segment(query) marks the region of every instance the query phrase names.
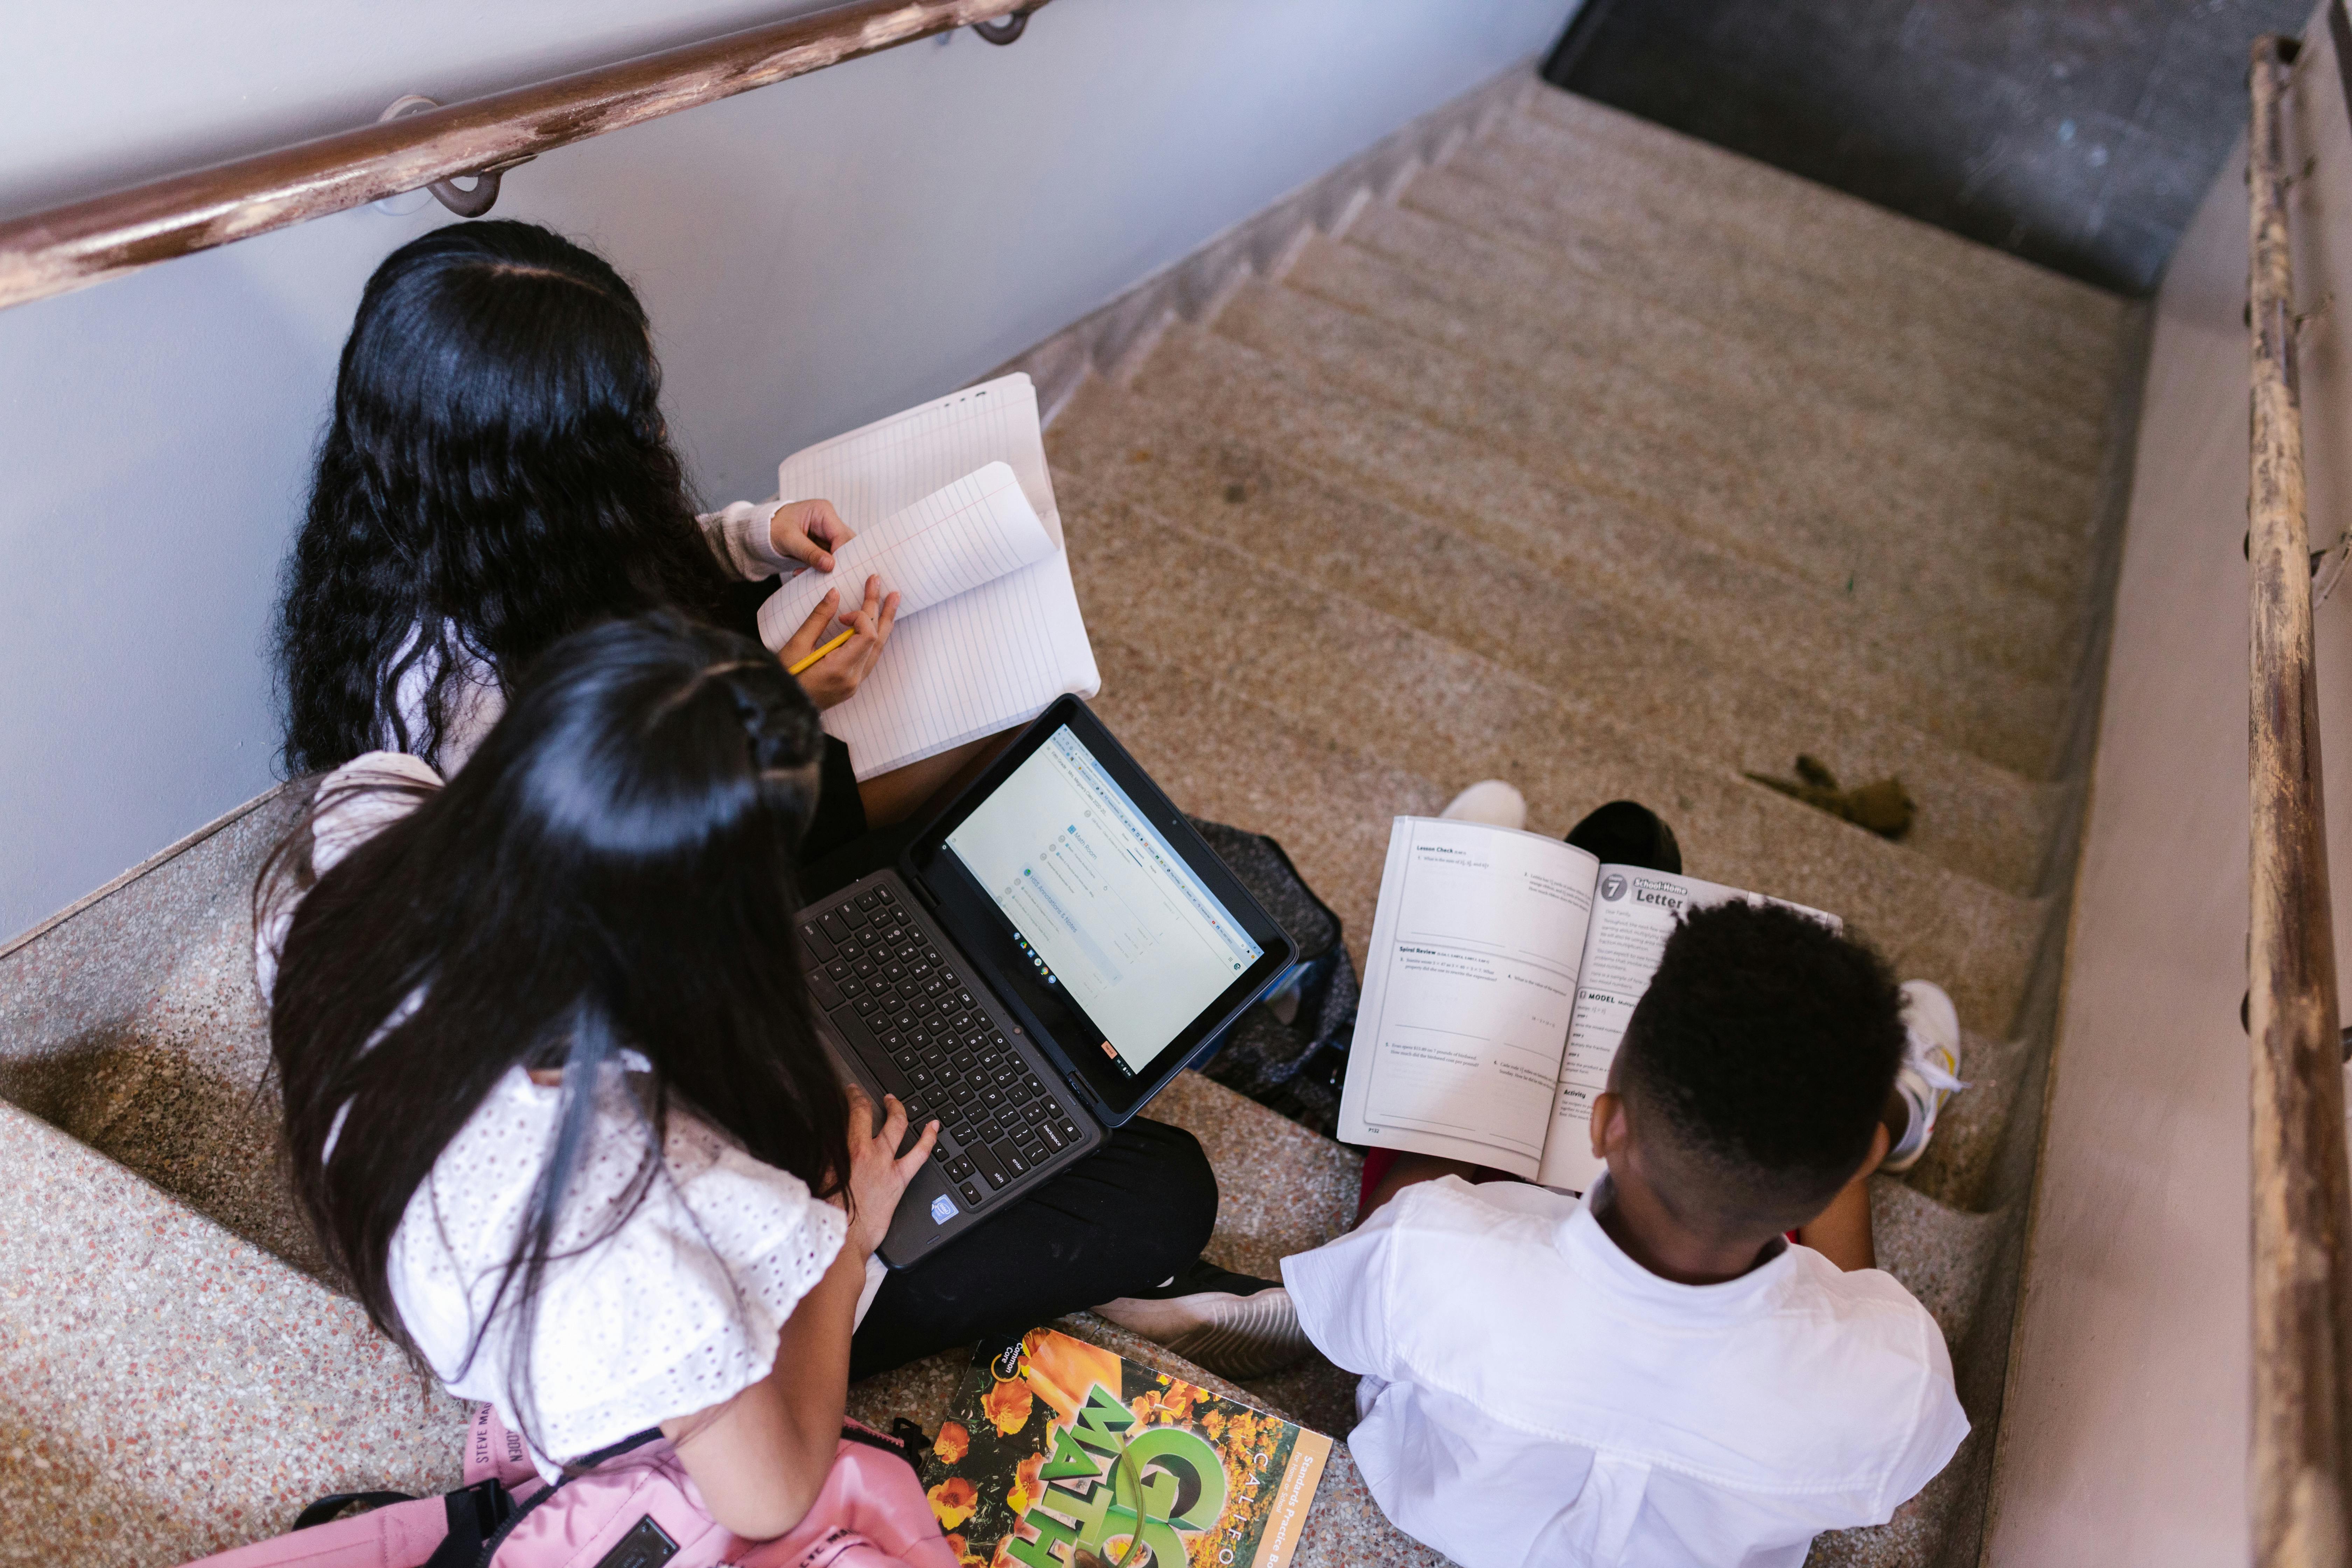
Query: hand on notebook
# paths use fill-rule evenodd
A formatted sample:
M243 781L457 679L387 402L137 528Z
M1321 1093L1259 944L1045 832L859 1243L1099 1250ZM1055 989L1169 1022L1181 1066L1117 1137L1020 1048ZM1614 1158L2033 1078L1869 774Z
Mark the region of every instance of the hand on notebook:
M832 571L835 563L831 552L855 536L828 500L794 500L780 505L769 521L772 549L823 571Z
M837 619L855 635L796 677L818 710L830 709L849 698L869 672L889 636L899 604L898 593L882 594L879 576L866 578L862 607L842 616L840 590L829 590L779 651L780 659L788 669L814 652L829 637Z

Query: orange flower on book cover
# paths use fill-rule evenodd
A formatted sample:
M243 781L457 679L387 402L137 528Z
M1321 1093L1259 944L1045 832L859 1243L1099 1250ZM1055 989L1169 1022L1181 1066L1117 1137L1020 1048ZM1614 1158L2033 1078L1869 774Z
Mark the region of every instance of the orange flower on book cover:
M924 1476L945 1528L956 1531L961 1562L996 1568L1069 1568L1080 1550L1116 1564L1139 1539L1131 1568L1280 1568L1290 1562L1330 1447L1330 1438L1058 1331L1040 1329L1016 1339L981 1342L949 1426L925 1457ZM961 1510L950 1521L942 1500Z

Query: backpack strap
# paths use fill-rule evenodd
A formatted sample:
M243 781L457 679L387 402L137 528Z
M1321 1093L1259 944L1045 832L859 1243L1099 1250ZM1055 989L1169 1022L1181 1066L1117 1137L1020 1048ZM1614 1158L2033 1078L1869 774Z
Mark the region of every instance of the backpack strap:
M314 1501L299 1513L290 1528L296 1531L309 1529L330 1522L347 1507L362 1503L371 1510L395 1503L417 1500L410 1494L387 1490L331 1493Z
M445 1494L448 1531L438 1549L418 1568L477 1568L484 1557L486 1545L520 1510L515 1500L499 1480L492 1479Z

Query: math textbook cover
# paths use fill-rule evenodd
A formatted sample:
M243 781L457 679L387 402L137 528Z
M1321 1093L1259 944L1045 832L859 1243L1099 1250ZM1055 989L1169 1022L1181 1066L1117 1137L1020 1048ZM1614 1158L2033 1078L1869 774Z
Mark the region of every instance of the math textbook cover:
M964 1568L1279 1568L1290 1563L1331 1447L1331 1439L1058 1332L1040 1328L1019 1338L980 1342L966 1382L924 1463L923 1479L932 1508Z

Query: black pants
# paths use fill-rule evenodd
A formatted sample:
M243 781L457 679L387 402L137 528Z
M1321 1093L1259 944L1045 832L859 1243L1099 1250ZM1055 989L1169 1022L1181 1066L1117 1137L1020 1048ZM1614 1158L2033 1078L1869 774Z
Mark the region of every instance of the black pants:
M988 1334L1022 1332L1066 1313L1155 1287L1197 1259L1208 1239L1219 1207L1215 1176L1196 1139L1182 1130L1139 1117L1116 1131L1106 1145L1003 1214L885 1280L852 1341L851 1378L862 1378Z

